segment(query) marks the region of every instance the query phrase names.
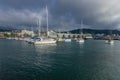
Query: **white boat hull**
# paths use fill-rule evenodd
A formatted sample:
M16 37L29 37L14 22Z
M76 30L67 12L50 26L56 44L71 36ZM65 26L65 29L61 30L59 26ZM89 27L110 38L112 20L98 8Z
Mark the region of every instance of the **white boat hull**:
M80 39L78 40L77 41L77 42L82 43L86 42L83 40L85 39Z
M65 42L71 42L71 39L64 39Z
M84 43L84 40L79 40L78 42L80 43Z
M51 41L46 41L48 40L44 41L34 41L35 46L36 45L43 44L55 44L57 42L55 40Z
M114 44L114 41L112 40L110 41L106 41L107 44Z

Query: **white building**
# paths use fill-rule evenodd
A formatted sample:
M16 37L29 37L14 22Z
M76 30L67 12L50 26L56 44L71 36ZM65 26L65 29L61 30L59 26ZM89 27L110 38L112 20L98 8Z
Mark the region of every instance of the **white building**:
M22 36L26 34L33 37L35 36L35 33L32 31L26 30L22 30L21 33Z

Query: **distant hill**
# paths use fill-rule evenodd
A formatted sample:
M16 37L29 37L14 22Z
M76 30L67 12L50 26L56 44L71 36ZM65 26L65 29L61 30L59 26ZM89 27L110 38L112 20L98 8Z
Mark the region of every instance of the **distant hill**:
M120 31L118 30L103 30L91 29L82 29L83 34L84 33L97 34L106 34L106 35L111 34L112 31L112 34L119 34L120 36ZM80 29L75 29L77 30L72 30L68 32L72 33L76 34L74 33L80 33Z
M9 32L15 30L15 29L8 27L4 27L0 26L0 32L4 32L7 31Z
M83 34L84 33L97 34L103 34L107 35L111 34L112 31L112 34L119 34L120 36L120 31L118 30L110 30L104 29L106 30L102 29L104 30L94 29L82 29ZM10 31L17 30L19 29L16 29L8 27L4 27L0 26L0 32ZM80 33L80 29L77 29L69 31L70 33L79 34Z

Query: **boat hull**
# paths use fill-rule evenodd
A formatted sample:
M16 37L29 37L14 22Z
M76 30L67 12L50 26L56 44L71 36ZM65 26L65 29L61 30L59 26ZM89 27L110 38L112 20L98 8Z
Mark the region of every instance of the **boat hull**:
M106 41L107 44L114 44L114 41L112 40L110 41Z
M55 44L57 42L55 41L35 41L34 43L35 45L46 44Z
M71 39L64 39L65 42L71 42Z
M80 40L79 43L84 43L84 40Z
M77 42L82 43L84 43L84 40L82 38L81 40L77 40Z
M58 39L57 42L64 42L64 40L62 39Z

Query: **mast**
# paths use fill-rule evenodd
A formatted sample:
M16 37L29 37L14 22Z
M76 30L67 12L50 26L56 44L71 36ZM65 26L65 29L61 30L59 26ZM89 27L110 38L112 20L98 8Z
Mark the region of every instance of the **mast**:
M83 21L81 21L81 25L80 32L81 38L83 34L84 33L82 33Z
M39 38L41 34L40 35L41 31L41 24L40 19L38 19L37 24L39 28L38 30L39 34Z
M48 32L48 9L46 5L46 19L47 23L46 21L47 25L47 39L49 35Z
M110 40L112 40L112 28L110 31Z

